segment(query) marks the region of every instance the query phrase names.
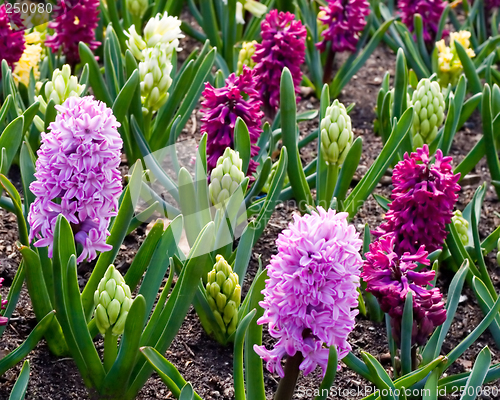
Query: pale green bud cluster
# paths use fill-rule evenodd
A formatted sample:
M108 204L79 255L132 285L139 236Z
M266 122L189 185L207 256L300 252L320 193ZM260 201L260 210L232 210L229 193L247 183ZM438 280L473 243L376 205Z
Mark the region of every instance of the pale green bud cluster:
M459 237L463 245L466 246L469 244L469 239L468 235L469 223L465 218L463 218L461 211L457 210L453 213L452 221L459 235Z
M238 152L227 147L222 155L217 161L216 167L212 170L210 179L209 192L211 201L214 206L222 205L237 189L245 177L245 175L242 171L242 162Z
M148 0L127 0L126 5L127 9L131 15L135 17L142 18L147 9L149 5L149 4Z
M242 48L239 53L237 67L237 74L240 75L243 71L243 67L244 65L251 69L253 69L256 64L252 59L255 52L255 45L258 43L255 40L250 42L245 42L242 44Z
M80 85L76 76L71 75L71 67L66 63L61 70L57 69L53 70L52 80L47 82L43 88L46 100L40 95L35 98L40 104L40 108L43 113L45 112L47 104L52 99L56 105L63 104L66 99L73 96L78 97L82 94L85 88L85 85ZM42 90L42 83L38 81L38 91Z
M144 59L143 51L147 48L147 44L142 37L142 36L138 34L136 30L135 25L132 25L129 30L124 32L128 39L126 42L128 48L132 53L136 59L140 60Z
M413 142L414 148L419 148L426 144L430 144L436 137L439 129L443 123L445 118L444 112L445 110L445 103L441 88L438 82L432 82L428 79L422 79L418 84L412 98L412 103L414 111L414 115L412 129Z
M336 99L327 109L325 115L320 124L321 134L321 151L325 161L329 164L336 164L340 166L344 162L345 158L351 147L353 140L353 134L352 130L351 119L347 113L345 106Z
M222 255L217 255L214 267L208 274L206 288L206 292L207 300L212 310L216 320L223 333L230 335L236 330L238 322L238 311L241 301L241 288L238 281L238 275L232 271L231 267L227 262Z
M100 282L97 289L94 293L95 315L96 324L101 334L106 334L111 328L111 333L116 336L122 334L124 329L126 319L129 311L132 304L131 293L130 289L119 272L113 265L110 265Z
M149 110L156 111L168 100L168 91L172 83L172 79L170 75L172 71L172 64L170 60L160 47L157 46L151 49L148 48L145 52L145 60L139 63L139 68L141 96L142 103L144 107L142 111L148 114Z

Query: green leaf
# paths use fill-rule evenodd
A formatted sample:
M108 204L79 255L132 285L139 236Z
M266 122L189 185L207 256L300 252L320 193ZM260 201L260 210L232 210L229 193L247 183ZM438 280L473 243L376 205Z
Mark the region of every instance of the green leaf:
M313 199L302 167L299 150L297 144L296 103L295 91L290 71L286 67L282 73L280 85L281 89L280 93L282 138L283 144L289 153L288 160L288 174L295 199L299 203L299 208L302 212L306 212L306 205L313 205Z
M23 186L24 204L24 214L26 218L29 212L29 208L31 204L36 198L29 188L30 184L35 180L34 174L35 170L34 156L27 142L23 142L21 147L20 158L20 166L22 182Z
M182 389L179 398L179 400L193 400L194 398L194 392L191 384L190 383L186 383L186 384Z
M338 359L337 355L336 346L332 345L329 350L329 353L327 369L324 376L321 384L319 388L319 395L315 397L315 400L326 400L330 389L333 385L335 378L337 370L338 364Z
M244 121L239 117L238 117L235 124L234 131L234 142L235 150L239 152L239 155L243 162L242 166L242 170L246 175L251 157L251 145L249 133L248 129Z
M489 85L486 84L483 91L482 104L482 114L483 128L485 143L485 151L492 180L496 181L500 181L500 161L498 157L498 153L494 137L492 121L491 106L491 93ZM500 187L496 189L497 197L500 197Z
M472 287L474 291L480 307L485 316L494 305L494 300L485 284L484 284L482 280L477 277L473 277L472 282ZM500 342L500 315L496 315L494 322L488 327L496 343L499 344Z
M10 169L10 167L14 158L18 152L18 150L23 138L24 116L19 116L10 123L4 130L0 137L0 149L5 148L6 150L7 159L2 161L2 174L6 175Z
M249 326L256 313L256 309L254 309L248 313L238 325L235 336L233 356L233 376L234 384L235 400L246 400L245 391L245 387L243 365L243 352L245 336Z
M477 358L470 375L468 379L465 387L463 390L461 400L472 400L476 399L481 392L481 388L482 386L491 362L491 353L487 345L482 349Z
M135 70L121 89L116 98L114 102L112 107L113 113L118 121L122 122L125 117L126 116L131 103L134 97L134 94L139 84L140 80L139 74L138 70Z
M6 307L2 314L6 318L10 318L12 314L16 307L25 278L25 271L24 262L21 262L18 268L13 280L6 299L7 303ZM7 326L8 325L2 325L4 326L0 326L0 338Z
M455 47L459 58L463 66L465 75L470 86L472 94L480 93L482 90L482 86L474 64L464 48L459 42L455 40Z
M251 221L246 227L239 241L238 246L236 252L236 257L235 262L233 268L233 272L237 274L240 282L242 283L244 280L252 252L254 240L255 232L255 222Z
M27 389L30 373L30 365L29 360L25 360L22 369L9 397L9 400L24 400Z
M97 99L105 102L108 107L112 107L113 101L102 75L94 54L92 52L86 44L80 41L79 46L79 53L82 63L87 63L89 67L89 81L92 88L94 94Z
M362 138L358 137L353 143L348 153L340 170L339 176L333 195L337 200L341 202L345 200L345 197L350 187L351 183L360 161L362 152Z
M29 242L28 231L26 221L23 214L22 206L22 202L19 194L17 190L14 186L4 175L0 174L0 183L5 191L7 192L13 203L17 220L19 238L20 242L24 245L29 245L30 241Z
M52 311L41 320L31 332L25 341L18 347L16 349L0 360L0 376L4 374L6 371L14 366L27 356L35 347L42 338L46 331L48 327L52 322L54 318L54 312Z

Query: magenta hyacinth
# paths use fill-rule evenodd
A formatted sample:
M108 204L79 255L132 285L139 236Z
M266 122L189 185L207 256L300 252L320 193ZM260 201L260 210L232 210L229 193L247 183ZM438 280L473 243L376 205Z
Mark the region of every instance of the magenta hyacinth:
M500 0L484 0L484 4L486 9L491 10L491 9L500 7Z
M300 67L305 62L305 42L307 35L306 29L300 21L295 20L294 14L290 13L279 12L276 10L271 10L261 24L261 31L262 43L256 44L255 49L256 49L252 59L256 64L255 69L257 80L257 87L264 105L269 112L273 113L279 108L280 92L280 82L282 72L285 66L290 70L293 80L296 93L299 93L299 88L302 78L302 73Z
M390 209L385 216L386 222L381 225L378 231L372 232L377 236L388 234L395 234L395 252L400 255L406 252L413 254L424 244L426 251L431 252L441 248L447 235L445 226L450 223L453 216L453 209L458 197L460 174L454 175L451 163L452 157L443 157L441 150L437 150L434 163L430 164L429 147L425 145L410 156L406 153L403 161L399 162L394 169L392 178L394 187L391 198Z
M370 13L370 6L367 0L330 0L327 6L319 8L326 13L320 20L326 27L322 34L323 38L321 42L316 45L321 52L327 50L330 41L332 51L337 52L349 51L354 52L360 36L367 23L366 18Z
M99 19L99 0L60 0L54 10L54 20L49 23L48 27L55 30L54 35L48 36L45 44L54 51L58 51L61 48L66 57L66 62L72 65L77 64L80 60L78 47L80 42L84 42L89 46L90 50L94 50L101 44L95 38L95 31L98 25Z
M427 267L430 263L423 245L413 254L405 253L400 257L394 250L395 236L387 235L371 244L369 252L365 254L366 258L361 275L367 286L366 290L374 295L377 299L383 312L388 313L391 318L393 336L399 345L400 340L402 316L407 295L411 290L413 298L413 315L412 344L424 345L436 327L442 324L446 319L446 313L441 293L438 288L427 289L427 285L435 278L435 272L426 268L415 271L418 262Z
M8 322L8 318L4 317L5 316L0 315L0 326L3 326L7 324ZM6 303L7 305L7 300L3 300L0 294L0 310L5 309ZM0 278L0 289L2 286L2 284L4 280L4 278Z
M19 61L24 51L25 47L24 28L22 25L22 21L19 13L7 13L5 3L0 6L0 58L6 60L10 67L13 67L15 63Z
M435 36L437 32L441 16L448 3L447 1L443 0L399 0L398 3L399 13L402 17L402 21L408 28L412 32L414 32L414 17L417 13L421 15L423 24L423 36L426 43L431 43L435 40Z
M38 153L35 176L37 180L30 184L30 189L37 198L31 205L28 220L31 227L30 240L37 239L35 246L40 247L49 246L49 257L52 257L53 235L57 217L60 213L69 221L75 234L75 241L81 244L83 249L77 261L94 260L97 251L104 252L113 248L106 243L110 218L117 214L118 200L122 190L121 177L119 167L121 156L122 140L117 130L120 125L108 107L104 103L94 100L92 96L82 98L70 97L62 105L56 106L58 113L54 122L50 124L48 133L42 133L42 143Z
M216 165L218 159L224 152L227 147L234 148L234 129L237 118L240 117L245 123L249 131L252 157L258 154L259 148L256 144L262 131L261 122L264 115L260 110L262 103L259 99L259 94L256 89L256 79L252 70L244 66L242 74L238 76L233 73L225 81L226 85L221 88L215 88L207 82L203 94L202 110L203 116L201 120L201 134L207 133L207 165L210 172ZM256 169L257 163L251 159L248 174L253 173Z
M272 373L277 372L280 377L285 377L281 361L284 356L292 356L301 351L303 358L300 368L306 376L319 365L324 373L328 362L329 346L336 345L338 353L338 359L342 359L352 349L347 339L355 324L355 317L358 313L357 304L360 270L362 262L359 252L362 242L354 227L347 223L348 213L337 213L333 210L325 211L322 207L318 207L318 212L302 216L294 215L294 222L278 236L276 243L279 253L273 256L267 270L269 278L263 291L264 301L259 303L265 310L263 316L258 320L258 324L269 324L269 332L272 337L279 339L272 350L268 350L263 346L253 346L256 353L267 362L267 369Z

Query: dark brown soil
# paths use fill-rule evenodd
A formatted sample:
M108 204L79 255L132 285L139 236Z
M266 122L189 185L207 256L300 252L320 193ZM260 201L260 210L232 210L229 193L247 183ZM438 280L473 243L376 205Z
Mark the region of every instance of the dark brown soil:
M193 309L191 308L176 338L166 353L166 357L177 367L185 378L205 400L218 399L229 400L233 398L232 365L232 350L219 345L205 334ZM356 136L363 137L363 154L356 176L358 180L364 175L382 149L381 139L373 134L374 107L379 86L386 70L394 74L395 57L390 50L380 46L342 92L340 99L344 104L357 103L351 115ZM26 398L50 400L87 399L88 395L73 361L68 358L61 359L51 355L43 340L28 357L31 363L31 377ZM263 266L267 264L276 250L274 242L277 236L287 225L296 209L294 201L289 201L279 205L263 235L256 245L244 287L245 291L257 269L257 255L262 255ZM364 350L379 358L390 374L393 369L388 363L385 324L372 322L360 316L350 339L355 355ZM0 277L6 278L1 294L5 296L21 259L14 245L18 237L15 217L0 209ZM466 287L453 324L443 347L443 355L455 347L483 318L472 291ZM15 312L2 338L0 352L8 353L25 339L36 323L27 292L23 291ZM451 152L455 164L461 160L481 135L480 119L475 115L456 136ZM359 399L368 394L364 389L367 382L344 366L337 375L333 388L344 393L338 398ZM500 351L487 331L452 367L448 373L460 373L470 369L480 350L487 344L492 352L492 363L500 362ZM487 237L500 223L500 219L495 214L500 208L495 192L489 187L484 203L480 230L481 238ZM116 263L119 269L126 271L145 236L145 225L125 239ZM371 197L352 221L360 232L367 222L372 229L382 222L383 212ZM490 179L486 163L482 160L473 173L472 184L463 186L457 207L463 209L479 184ZM171 399L172 395L155 373L140 392L138 399ZM0 378L0 399L7 399L20 369L20 364ZM298 387L306 389L316 389L321 379L316 372L307 377L299 377ZM196 137L199 133L199 112L195 112L183 133L184 137ZM392 188L390 176L384 176L374 191L388 197ZM442 270L437 283L445 295L454 273ZM269 400L277 387L278 377L265 372L265 377ZM494 259L490 255L487 265L500 292L500 274ZM318 109L318 101L314 98L304 98L299 105L299 110ZM312 143L302 150L303 161L310 161L316 155L316 144ZM313 121L301 124L301 135L309 133L318 123ZM85 283L93 265L88 265L81 270L81 283ZM299 391L294 398L301 399L313 399ZM265 329L264 342L269 346L272 342ZM489 384L499 386L498 382Z

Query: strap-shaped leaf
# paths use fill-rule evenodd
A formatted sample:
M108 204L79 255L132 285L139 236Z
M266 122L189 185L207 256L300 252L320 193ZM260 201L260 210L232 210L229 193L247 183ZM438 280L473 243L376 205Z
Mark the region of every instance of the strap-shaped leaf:
M470 89L473 95L482 91L482 86L474 64L464 48L459 42L455 40L455 47L459 58L463 66L465 75L468 81Z
M245 337L249 326L256 313L256 309L254 309L248 313L238 325L235 336L233 356L233 376L234 384L235 400L246 400L245 390L243 352Z
M327 395L334 382L337 370L338 364L338 359L337 355L336 346L332 345L329 350L329 353L327 369L324 376L321 384L319 388L319 395L315 397L315 400L327 400Z
M361 137L358 137L353 143L350 149L340 170L339 177L337 181L333 195L340 202L344 201L348 190L349 190L351 183L360 161L362 152L362 145L363 141Z
M480 393L482 386L491 363L491 353L487 345L482 349L477 358L472 369L471 373L463 390L461 400L473 400L477 398Z
M28 359L24 361L23 366L10 395L9 400L24 400L27 389L30 373L30 364Z
M492 119L491 104L491 91L489 85L486 84L483 91L482 104L482 114L483 128L485 143L485 151L492 180L496 181L500 181L500 161L498 157L498 153L495 139L494 139ZM500 199L500 188L496 188L497 195Z
M86 44L80 41L79 46L79 53L82 63L87 63L89 66L89 79L90 85L96 98L106 103L108 107L112 107L113 101L100 70L100 69L95 58L95 56Z
M19 116L6 126L0 137L0 149L5 148L6 152L7 159L2 161L2 173L7 174L14 158L17 153L23 137L24 116Z
M243 120L239 117L238 117L235 124L234 132L235 150L239 152L239 155L243 162L242 165L242 170L246 175L249 164L251 156L251 145L249 133L248 128Z
M472 287L474 291L480 307L485 316L494 305L494 299L486 286L481 279L477 277L473 277L472 283ZM496 343L500 343L500 315L496 315L494 322L488 327Z

